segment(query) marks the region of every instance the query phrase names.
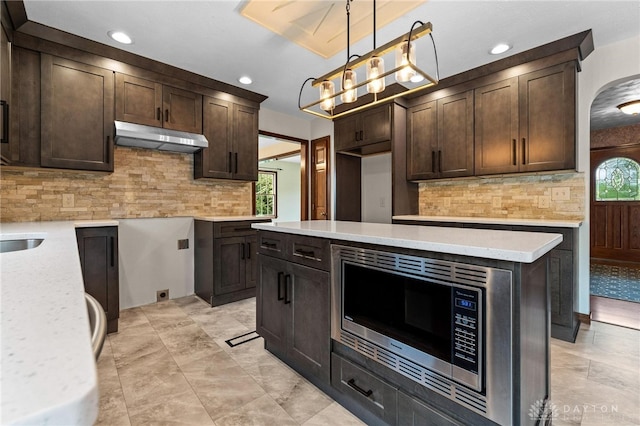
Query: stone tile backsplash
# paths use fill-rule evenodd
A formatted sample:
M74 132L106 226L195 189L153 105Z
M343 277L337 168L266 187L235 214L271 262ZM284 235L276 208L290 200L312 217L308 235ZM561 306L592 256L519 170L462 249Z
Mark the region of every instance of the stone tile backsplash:
M4 167L0 170L0 222L138 218L186 216L208 216L247 215L251 214L252 183L209 179L193 180L193 155L115 146L115 171L110 174L92 172L10 168Z
M569 172L561 173L514 175L503 175L492 177L460 179L426 182L419 183L419 214L427 216L452 216L542 219L584 219L585 186L583 173Z

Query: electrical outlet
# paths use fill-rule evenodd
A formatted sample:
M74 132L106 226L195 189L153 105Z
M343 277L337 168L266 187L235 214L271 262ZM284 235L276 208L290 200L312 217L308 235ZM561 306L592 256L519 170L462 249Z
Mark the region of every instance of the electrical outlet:
M543 195L545 196L539 196L538 199L538 208L545 209L550 207L550 197L547 195Z
M551 197L553 201L566 201L570 200L570 188L568 187L558 187L556 188L552 188L552 193Z
M169 300L169 289L164 289L166 290L161 290L157 291L157 302L165 301Z
M74 194L63 194L62 197L62 206L65 208L73 208L75 205Z
M188 249L189 247L189 240L187 239L179 239L178 241L177 239L178 246L178 250Z
M501 208L501 197L493 197L492 200L492 207L495 208Z

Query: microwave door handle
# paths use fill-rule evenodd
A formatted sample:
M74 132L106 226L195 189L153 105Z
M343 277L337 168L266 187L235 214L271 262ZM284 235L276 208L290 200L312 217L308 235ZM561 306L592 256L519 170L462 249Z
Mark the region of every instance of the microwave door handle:
M277 300L279 301L284 300L284 296L282 296L282 285L284 274L283 272L278 272L277 283Z
M291 276L292 275L288 274L285 276L284 295L284 304L289 304L291 303L291 299L289 298L290 294L291 280Z

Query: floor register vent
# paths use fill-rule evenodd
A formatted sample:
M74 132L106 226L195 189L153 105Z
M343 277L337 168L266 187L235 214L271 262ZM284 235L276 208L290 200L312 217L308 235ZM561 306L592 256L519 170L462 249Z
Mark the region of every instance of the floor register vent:
M432 390L478 413L485 415L487 411L486 399L481 395L467 389L417 364L398 356L348 333L342 331L340 337L340 342L367 357L387 367Z

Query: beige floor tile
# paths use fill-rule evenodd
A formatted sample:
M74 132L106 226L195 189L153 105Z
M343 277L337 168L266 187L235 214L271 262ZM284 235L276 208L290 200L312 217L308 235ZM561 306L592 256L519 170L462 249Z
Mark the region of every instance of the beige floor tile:
M192 295L176 299L173 299L173 302L182 309L185 313L189 315L199 311L211 309L210 305L196 295Z
M124 329L129 327L138 325L143 324L148 324L149 322L147 318L143 313L142 309L138 308L131 308L129 309L121 310L119 313L118 327L120 332Z
M112 353L109 338L107 338L97 364L98 374L98 382L100 397L99 414L97 419L95 425L105 426L116 425L129 425L130 423L127 408L114 359Z
M176 362L180 366L191 362L194 360L200 359L206 362L206 358L210 356L211 354L222 350L198 324L194 323L177 329L167 329L158 333L163 343Z
M194 324L194 321L176 304L172 300L143 306L141 308L151 324L157 331L161 331L181 328L185 326Z
M254 330L245 326L223 311L213 309L209 311L200 312L190 315L208 335L214 339L221 339L226 340L248 332Z
M302 424L305 426L325 426L329 425L352 426L358 426L365 425L365 423L336 402L332 402L329 406Z
M299 424L291 418L271 397L265 395L248 403L242 407L216 420L215 424L218 426L272 426L276 425L280 426L295 425Z

